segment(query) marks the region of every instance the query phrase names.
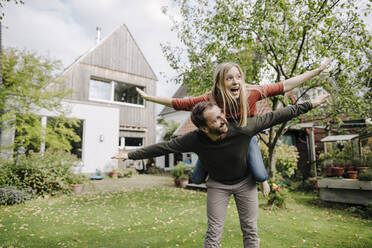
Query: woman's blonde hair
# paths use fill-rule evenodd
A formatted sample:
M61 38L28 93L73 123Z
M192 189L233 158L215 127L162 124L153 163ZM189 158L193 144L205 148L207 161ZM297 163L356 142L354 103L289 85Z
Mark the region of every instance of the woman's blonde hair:
M236 121L240 127L246 126L248 112L246 88L244 74L241 68L238 64L231 62L227 62L225 63L219 64L216 68L213 79L214 83L211 94L211 98L218 106L222 108L223 112L228 116ZM230 91L226 89L225 80L226 75L229 70L234 67L237 68L241 76L240 94L238 100L237 100L231 95ZM240 120L238 123L239 113L240 111Z

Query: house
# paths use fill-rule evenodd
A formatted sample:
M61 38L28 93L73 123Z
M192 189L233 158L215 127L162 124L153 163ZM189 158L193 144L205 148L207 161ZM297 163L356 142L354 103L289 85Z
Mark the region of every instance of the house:
M167 170L171 170L179 161L189 160L191 159L192 164L195 164L197 158L194 154L192 159L190 154L179 154L181 153L173 154L174 153L166 155L155 158L155 163L157 167ZM188 120L190 116L190 112L186 111L179 111L175 110L171 107L165 106L159 114L159 118L163 119L167 122L174 121L179 124L179 128L175 131L175 133L182 127L184 122ZM187 92L187 85L181 85L171 98L183 98L188 97ZM157 138L157 142L161 142L164 135L164 132L161 130L159 131L160 137Z
M155 143L156 132L155 127L155 103L146 102L136 93L136 86L151 95L156 95L156 85L157 77L124 23L116 29L102 41L98 40L96 45L80 57L61 74L66 83L58 89L73 90L66 102L66 106L72 110L69 116L81 119L82 127L81 156L83 164L82 172L94 172L98 169L108 171L117 165L117 161L110 158L121 149L133 149ZM97 37L100 37L100 29L97 28Z

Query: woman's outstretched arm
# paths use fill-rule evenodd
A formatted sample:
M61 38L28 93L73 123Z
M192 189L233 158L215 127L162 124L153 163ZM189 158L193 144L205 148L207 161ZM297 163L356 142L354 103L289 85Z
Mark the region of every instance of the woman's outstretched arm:
M283 81L283 88L284 92L286 92L292 90L292 89L297 87L303 83L309 80L323 72L328 66L332 61L332 59L327 59L323 64L318 67L318 68L311 71L308 71L304 73L289 79Z
M208 101L209 99L209 94L205 94L200 96L183 98L171 98L159 96L152 96L145 93L145 92L138 88L136 88L137 92L146 100L161 104L175 109L176 110L191 111L193 107L194 106L198 103L202 101Z
M172 98L165 97L159 96L152 96L147 94L143 91L140 89L136 87L136 90L141 97L148 101L154 102L160 104L173 108L172 103Z

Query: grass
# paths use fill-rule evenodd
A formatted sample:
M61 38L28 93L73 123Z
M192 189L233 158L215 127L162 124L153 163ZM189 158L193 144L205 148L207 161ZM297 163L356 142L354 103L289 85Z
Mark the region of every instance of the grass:
M66 196L35 200L16 206L0 206L0 247L124 247L128 248L151 247L202 247L206 226L206 193L194 191L163 187L159 188L139 190L124 192L110 192L78 196ZM259 223L259 233L261 240L261 247L359 247L372 247L372 220L363 219L344 210L330 208L320 204L313 204L315 196L297 193L291 193L291 198L287 203L287 209L271 211L262 207L265 199L260 198ZM233 199L231 199L227 215L221 247L242 247L242 240L236 208Z

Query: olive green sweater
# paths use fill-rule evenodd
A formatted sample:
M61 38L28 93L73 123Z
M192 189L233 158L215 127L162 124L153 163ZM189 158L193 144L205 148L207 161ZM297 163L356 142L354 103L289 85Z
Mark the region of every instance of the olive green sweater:
M198 155L203 167L209 174L213 180L229 185L241 182L249 173L247 165L247 153L251 138L259 132L275 125L289 120L310 110L313 106L309 101L304 103L290 106L259 116L253 117L248 119L246 127L242 128L236 127L232 125L228 125L228 131L226 136L222 140L213 141L203 132L198 129L167 142L163 142L130 152L128 155L129 159L139 159L150 158L172 153L193 152Z

